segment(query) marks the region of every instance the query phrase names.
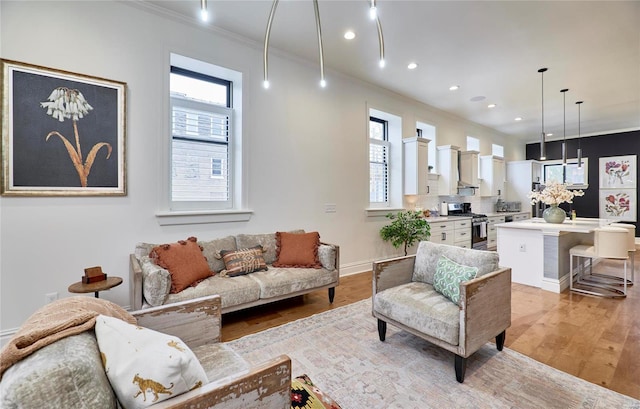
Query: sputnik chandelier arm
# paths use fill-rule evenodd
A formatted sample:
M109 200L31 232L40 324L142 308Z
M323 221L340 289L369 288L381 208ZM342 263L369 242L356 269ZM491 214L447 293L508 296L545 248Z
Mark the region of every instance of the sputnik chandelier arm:
M269 88L268 61L268 52L271 30L275 14L279 0L274 0L272 5L267 24L263 48L263 84L264 88ZM313 0L314 9L319 52L320 72L321 79L320 86L325 88L326 84L324 69L324 62L323 45L318 0ZM376 22L379 44L379 64L381 68L385 66L384 40L381 23L376 11L375 0L367 0L370 5L370 15Z
M321 29L320 17L318 4L318 0L313 0L315 15L317 33L318 41L319 52L320 72L321 77L320 86L324 88L326 84L324 73L324 68L323 47Z
M265 88L269 88L268 71L268 49L271 30L272 23L279 0L274 0L270 12L266 30L263 51L263 84Z
M376 22L378 35L379 43L379 52L380 54L379 65L382 69L385 65L384 48L384 39L381 24L379 19L376 15Z

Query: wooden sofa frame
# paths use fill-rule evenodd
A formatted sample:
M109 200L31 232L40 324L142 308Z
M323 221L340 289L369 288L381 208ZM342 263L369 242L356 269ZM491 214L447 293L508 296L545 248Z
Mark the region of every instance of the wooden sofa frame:
M204 385L200 388L158 403L152 406L155 409L236 409L257 408L279 409L290 408L291 361L288 356L283 355L253 367L247 372L229 377ZM221 342L221 299L219 294L173 304L149 308L132 312L139 325L181 338L190 348Z

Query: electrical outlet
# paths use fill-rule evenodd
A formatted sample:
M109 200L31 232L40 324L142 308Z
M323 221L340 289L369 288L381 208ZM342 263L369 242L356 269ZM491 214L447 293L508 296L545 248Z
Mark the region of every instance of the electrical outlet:
M520 244L519 249L520 252L526 252L526 245L524 244Z
M336 204L328 203L326 204L325 205L325 213L336 213L337 209L337 208Z
M45 303L48 304L58 299L58 294L57 292L54 292L50 293L46 293L45 296Z

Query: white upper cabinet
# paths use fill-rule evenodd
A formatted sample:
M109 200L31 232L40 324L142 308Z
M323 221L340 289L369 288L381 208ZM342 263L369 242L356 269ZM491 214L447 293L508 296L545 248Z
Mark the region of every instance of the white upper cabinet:
M504 161L502 158L490 155L480 156L480 178L481 176L480 193L481 196L504 196L505 176L505 166Z
M417 137L403 138L404 160L404 194L409 195L428 195L430 196L437 195L437 180L433 180L433 174L430 179L428 167L428 144L431 140Z
M437 146L438 170L440 174L438 186L439 190L439 195L448 196L458 195L458 153L460 149L459 147L451 145Z

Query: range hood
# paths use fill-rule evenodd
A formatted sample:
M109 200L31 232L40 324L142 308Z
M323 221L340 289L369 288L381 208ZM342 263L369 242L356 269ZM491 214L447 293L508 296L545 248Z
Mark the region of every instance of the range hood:
M476 189L480 187L471 182L472 176L471 178L471 173L472 169L463 169L461 165L461 156L462 152L458 151L458 164L457 168L458 172L458 177L457 186L458 190L463 189ZM477 163L475 165L477 168Z

